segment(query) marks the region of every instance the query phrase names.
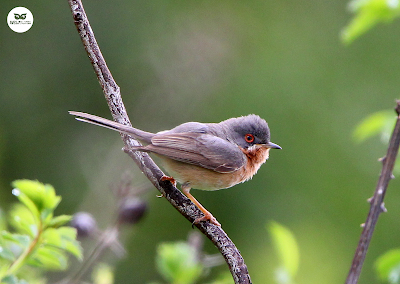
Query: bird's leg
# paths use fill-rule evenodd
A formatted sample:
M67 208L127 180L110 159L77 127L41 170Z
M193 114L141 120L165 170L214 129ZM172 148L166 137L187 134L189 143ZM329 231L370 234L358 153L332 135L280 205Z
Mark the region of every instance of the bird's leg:
M201 211L202 211L204 215L203 217L200 217L196 219L195 220L193 223L196 224L203 221L211 221L209 222L217 226L221 226L221 225L211 213L207 210L195 199L193 195L190 194L190 189L191 189L188 183L185 183L181 185L182 191Z

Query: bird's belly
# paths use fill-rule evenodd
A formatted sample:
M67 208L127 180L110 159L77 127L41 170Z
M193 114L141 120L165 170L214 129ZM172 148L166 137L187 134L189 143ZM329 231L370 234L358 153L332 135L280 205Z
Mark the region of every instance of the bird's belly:
M229 173L221 173L208 169L198 166L169 159L163 159L164 167L168 173L170 175L181 184L185 183L189 183L190 188L205 190L216 190L231 187L248 179L243 175L241 170Z

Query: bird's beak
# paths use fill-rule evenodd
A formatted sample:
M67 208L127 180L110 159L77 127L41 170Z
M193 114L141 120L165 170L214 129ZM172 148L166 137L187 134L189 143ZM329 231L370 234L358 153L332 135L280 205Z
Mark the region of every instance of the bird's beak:
M283 148L278 145L274 143L270 142L267 143L263 144L263 146L267 148L277 149L281 149Z

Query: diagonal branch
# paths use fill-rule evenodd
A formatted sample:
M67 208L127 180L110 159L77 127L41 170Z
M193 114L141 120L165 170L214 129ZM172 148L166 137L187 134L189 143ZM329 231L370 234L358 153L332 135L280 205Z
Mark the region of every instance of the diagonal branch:
M113 78L111 73L108 68L95 38L82 4L80 0L68 0L71 10L75 25L103 90L106 99L114 120L122 124L131 125L120 93L120 89ZM168 181L160 181L164 174L153 161L148 154L141 152L129 150L134 146L140 145L138 141L127 135L121 134L122 139L125 145L125 152L134 160L141 170L152 183L171 204L187 219L191 222L202 216L201 211L186 197L174 186ZM247 284L251 282L247 267L239 251L227 235L221 228L207 222L202 222L194 225L215 244L225 259L228 265L234 280L236 284Z
M357 284L361 271L376 223L381 212L386 212L383 201L389 182L393 177L392 173L399 148L400 142L400 101L397 101L397 105L395 109L397 113L397 119L395 127L392 134L386 156L382 160L383 165L376 189L373 197L369 201L371 205L370 210L365 223L363 229L347 279L345 283L348 284Z

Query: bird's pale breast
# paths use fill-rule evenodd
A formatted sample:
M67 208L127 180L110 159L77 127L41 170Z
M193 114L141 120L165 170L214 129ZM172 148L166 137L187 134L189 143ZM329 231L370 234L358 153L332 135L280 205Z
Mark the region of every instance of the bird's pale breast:
M253 175L256 174L261 165L268 159L269 149L265 148L258 148L251 151L242 150L247 158L247 163L242 167L234 172L226 173L221 173L198 166L178 161L163 157L162 159L165 168L170 176L177 180L180 184L187 183L189 184L190 188L205 190L215 190L228 188L252 178Z

